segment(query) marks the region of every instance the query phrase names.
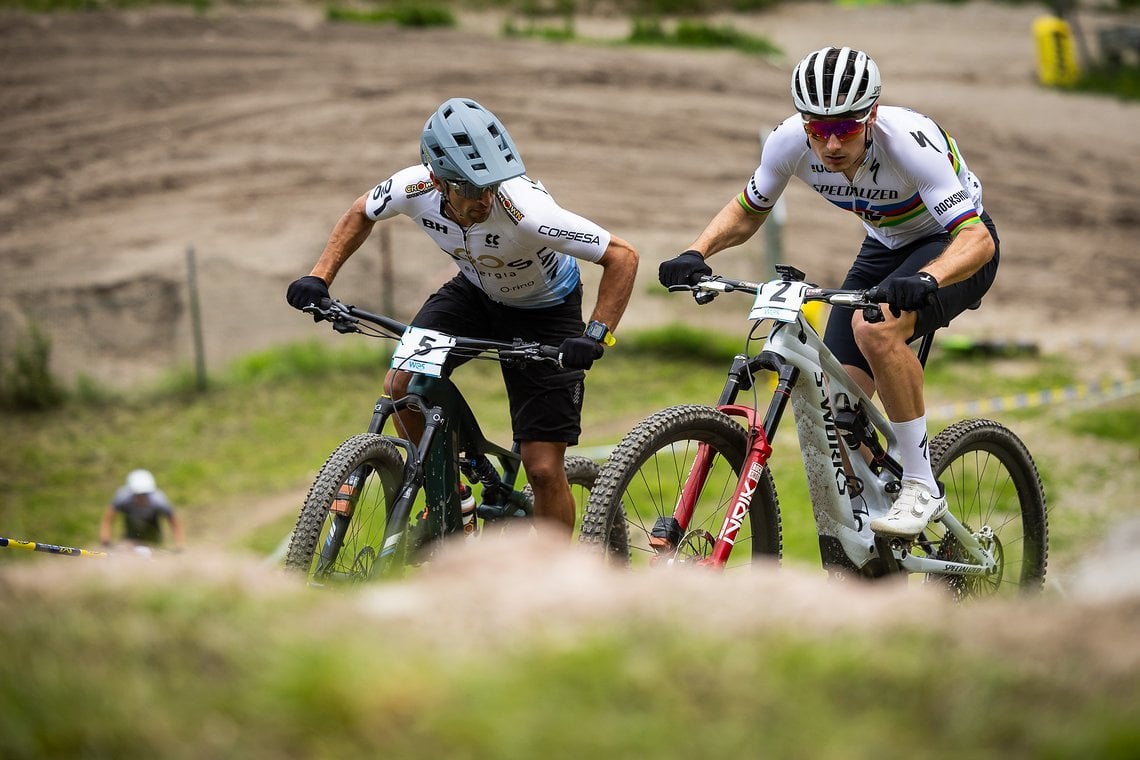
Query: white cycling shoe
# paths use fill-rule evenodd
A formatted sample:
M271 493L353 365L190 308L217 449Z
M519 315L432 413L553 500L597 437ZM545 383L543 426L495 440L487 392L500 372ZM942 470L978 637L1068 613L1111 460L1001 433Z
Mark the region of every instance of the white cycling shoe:
M937 496L931 493L925 485L913 480L904 480L891 509L886 516L874 519L871 523L871 528L876 534L901 537L913 537L922 532L930 521L941 518L947 510L944 487L939 484L941 493Z

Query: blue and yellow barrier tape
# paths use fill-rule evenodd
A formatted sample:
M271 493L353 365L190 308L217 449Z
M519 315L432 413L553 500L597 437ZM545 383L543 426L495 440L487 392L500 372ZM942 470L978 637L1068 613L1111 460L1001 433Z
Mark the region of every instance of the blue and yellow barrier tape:
M952 402L927 408L927 419L938 420L962 419L982 414L1019 410L1080 401L1101 402L1122 398L1140 393L1140 378L1124 381L1098 382L1067 386L964 402Z

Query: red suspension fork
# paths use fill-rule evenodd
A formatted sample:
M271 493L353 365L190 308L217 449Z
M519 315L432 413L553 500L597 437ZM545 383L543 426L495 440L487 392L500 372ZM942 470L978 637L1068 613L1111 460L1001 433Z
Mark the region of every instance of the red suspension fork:
M717 408L724 414L745 418L749 432L749 449L741 469L740 478L711 555L700 564L721 568L725 566L750 509L751 503L772 451L762 426L758 424L756 410L750 407L734 405L725 405Z

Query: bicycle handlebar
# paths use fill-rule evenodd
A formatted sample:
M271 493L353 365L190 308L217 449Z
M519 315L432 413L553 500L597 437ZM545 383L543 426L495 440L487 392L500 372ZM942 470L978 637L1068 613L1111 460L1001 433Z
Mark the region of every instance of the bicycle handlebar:
M335 299L322 299L319 305L310 304L301 310L313 316L316 321L331 321L334 330L341 333L356 333L398 340L410 326L391 317L373 313ZM486 339L453 336L456 348L474 355L485 353L496 353L499 360L512 361L557 361L561 350L557 347L519 340L508 342ZM384 334L361 325L362 320L383 329Z
M876 286L865 290L851 289L834 289L809 286L804 294L804 301L821 301L829 304L856 308L874 306L885 302L885 298L880 295ZM703 293L714 297L718 294L737 291L755 295L765 283L734 279L716 275L702 276L696 285L688 285L670 286L669 291L692 291L695 297Z

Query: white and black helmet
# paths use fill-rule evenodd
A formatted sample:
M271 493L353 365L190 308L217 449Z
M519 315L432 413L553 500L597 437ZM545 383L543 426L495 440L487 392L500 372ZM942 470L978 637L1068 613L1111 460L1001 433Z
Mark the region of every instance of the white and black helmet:
M525 168L511 137L497 117L474 100L463 98L451 98L442 104L426 122L421 137L421 161L440 179L466 182L479 187L489 187L525 173Z
M805 56L796 66L792 73L791 92L796 110L806 115L828 117L864 113L874 105L880 95L881 81L878 68L872 59L863 52L847 47L824 47Z

